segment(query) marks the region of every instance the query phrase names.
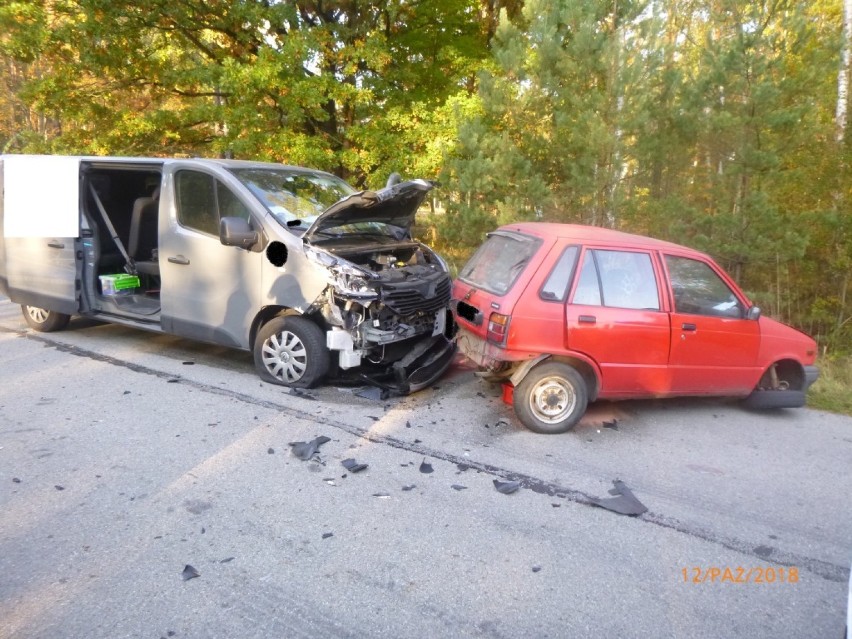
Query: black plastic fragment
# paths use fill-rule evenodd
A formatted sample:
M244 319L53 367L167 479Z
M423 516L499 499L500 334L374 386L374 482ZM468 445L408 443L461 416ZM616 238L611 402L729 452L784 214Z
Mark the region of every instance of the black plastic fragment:
M196 363L193 361L185 361L181 363L184 365L193 365Z
M359 463L355 460L351 458L341 460L341 464L349 471L353 473L359 472L367 468L369 466L363 463Z
M468 470L471 467L468 465L463 463L459 463L456 465L459 472L463 472Z
M223 559L218 563L222 564L229 563L234 560L234 557L233 556L229 556L229 557Z
M497 491L503 494L511 494L517 491L520 487L520 482L516 481L501 481L494 478L493 483Z
M288 394L301 398L316 401L316 397L311 394L296 388L291 388Z
M410 484L402 487L402 491L410 491L417 487L416 486L415 484Z
M319 446L331 440L325 436L320 436L309 442L290 442L289 444L292 448L293 455L302 460L309 460L318 452Z
M455 484L451 485L451 486L454 490L459 491L465 490L469 487L463 485Z
M56 485L54 486L57 491L64 491L65 489L65 487L61 485Z
M618 426L618 422L615 418L611 421L604 421L603 423L603 427L609 429L615 430L619 430Z
M334 534L333 532L327 532L322 534L322 539L327 539L335 535Z
M356 392L355 395L363 398L378 401L387 399L390 394L389 389L372 386L373 387L368 387Z
M20 478L14 477L12 479L13 484L14 483L21 483L22 480Z
M420 472L426 474L432 473L434 468L430 465L432 464L427 463L425 457L419 468Z
M268 454L274 454L275 452L274 448L270 447L269 447L267 451Z
M181 574L182 580L186 581L200 576L200 573L191 565L187 564L183 570Z
M533 565L532 568L532 572L535 573L539 572L541 570L541 566L539 565Z
M617 513L630 516L636 516L645 513L648 509L637 499L626 485L620 480L613 481L614 488L610 489L609 493L616 496L611 498L593 499L591 503Z

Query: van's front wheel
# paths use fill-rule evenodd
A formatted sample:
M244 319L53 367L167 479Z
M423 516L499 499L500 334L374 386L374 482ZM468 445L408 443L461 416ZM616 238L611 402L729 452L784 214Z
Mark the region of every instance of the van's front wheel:
M70 319L70 315L64 314L34 306L22 305L22 312L25 320L28 325L35 330L41 332L48 332L57 331L66 327Z
M254 362L259 375L264 381L290 387L309 388L317 384L327 373L330 359L323 331L314 323L306 318L295 316L276 317L262 327L257 336L254 348Z
M573 428L585 412L588 404L588 392L585 381L577 370L566 364L550 361L535 366L517 386L513 394L513 403L516 414L524 425L534 432L546 434L564 433Z

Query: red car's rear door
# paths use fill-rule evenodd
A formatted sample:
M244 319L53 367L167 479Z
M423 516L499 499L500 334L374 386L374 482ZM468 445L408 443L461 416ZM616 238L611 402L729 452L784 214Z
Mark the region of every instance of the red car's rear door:
M600 397L646 396L667 393L670 385L668 366L670 335L669 315L665 312L661 303L661 272L651 253L644 251L585 248L581 261L581 267L570 302L566 307L566 340L568 349L583 353L596 361L601 369L602 381Z

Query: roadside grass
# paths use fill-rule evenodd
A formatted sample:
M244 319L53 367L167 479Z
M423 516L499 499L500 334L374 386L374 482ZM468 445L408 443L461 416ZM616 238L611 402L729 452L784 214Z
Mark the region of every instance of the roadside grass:
M808 392L808 407L841 414L852 415L852 356L844 356L842 357L828 357L820 358L817 363L820 369L820 376Z

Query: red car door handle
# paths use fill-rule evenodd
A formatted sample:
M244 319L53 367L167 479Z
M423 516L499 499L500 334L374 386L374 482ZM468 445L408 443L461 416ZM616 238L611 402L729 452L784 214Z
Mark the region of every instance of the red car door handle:
M596 317L591 315L579 315L578 320L579 323L588 324L596 324Z
M695 331L697 330L697 326L695 324L691 323L683 323L682 326L682 330L687 331Z

